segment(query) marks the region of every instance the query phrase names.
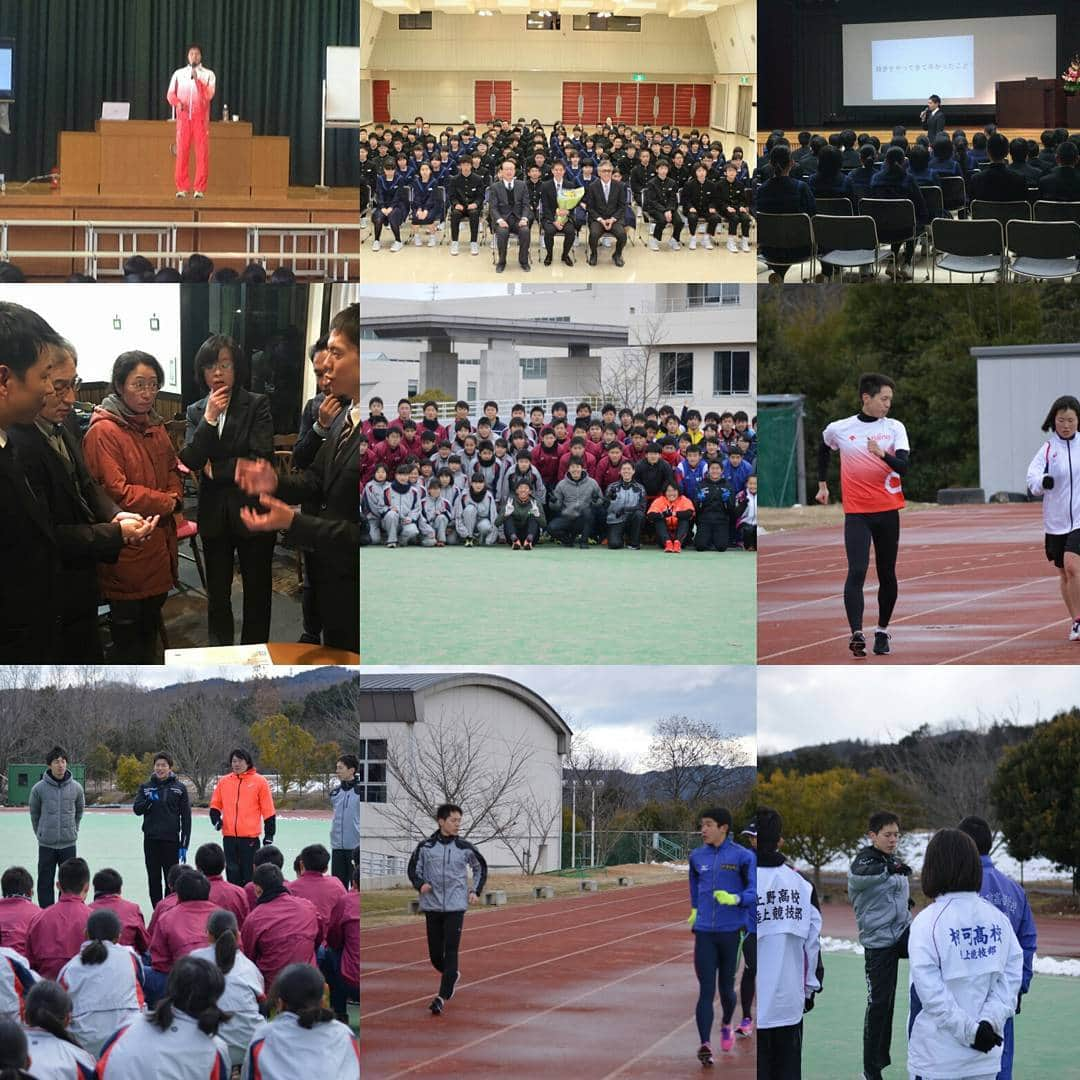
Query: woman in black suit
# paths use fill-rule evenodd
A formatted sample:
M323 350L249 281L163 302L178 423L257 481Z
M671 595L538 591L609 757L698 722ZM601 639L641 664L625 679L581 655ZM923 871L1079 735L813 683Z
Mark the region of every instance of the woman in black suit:
M185 443L178 457L199 479L197 520L205 557L208 599L208 632L210 645L233 645L234 629L231 599L234 559L238 559L243 588L242 644L267 642L269 636L271 604L271 569L275 535L252 535L240 522L239 509L254 503L234 485L237 459L273 459L273 424L268 396L244 390L247 373L242 350L231 337L214 335L201 345L194 362L195 379L208 394L188 407Z

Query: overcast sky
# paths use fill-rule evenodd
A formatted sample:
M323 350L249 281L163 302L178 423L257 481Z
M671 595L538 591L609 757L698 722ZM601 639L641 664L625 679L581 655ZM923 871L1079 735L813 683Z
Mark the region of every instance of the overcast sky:
M437 285L434 298L432 285L391 284L382 286L374 285L364 285L360 291L362 300L380 297L397 299L439 300L508 294L508 285L492 283L468 285L444 284Z
M1075 667L967 666L893 666L885 668L868 661L857 666L798 667L766 666L758 670L758 741L760 753L766 754L848 738L884 743L897 740L926 722L935 727L947 721L977 723L980 717L1029 724L1080 703L1080 678Z
M363 673L392 674L403 671L481 671L514 679L545 698L569 723L574 732L587 731L591 741L599 747L629 757L637 769L649 743L653 721L676 713L717 720L728 733L738 736L751 764L756 760L754 738L754 669L750 667L560 666L533 665L529 666L457 667L363 667Z

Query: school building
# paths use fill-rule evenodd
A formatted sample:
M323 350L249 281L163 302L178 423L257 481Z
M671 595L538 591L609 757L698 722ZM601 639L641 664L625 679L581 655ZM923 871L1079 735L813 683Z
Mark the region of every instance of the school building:
M426 672L360 676L361 876L367 880L401 880L414 845L437 828L431 812L417 803L420 794L434 806L444 801L459 802L465 812L461 835L477 844L491 869L520 869L519 857L542 872L560 869L562 830L562 769L572 738L569 726L547 701L518 682L495 674ZM468 791L446 792L442 777L466 778ZM491 815L480 814L487 801L495 804Z
M391 417L400 398L437 390L450 400L441 414L451 416L453 399L475 402L474 414L486 399L496 400L504 419L515 402L546 408L561 398L573 409L578 400L610 401L636 410L665 403L707 411L742 410L754 415L756 392L756 295L754 285L686 283L614 286L579 284L510 286L506 294L430 300L380 298L364 303L361 319L361 392L364 403L374 394L381 396Z

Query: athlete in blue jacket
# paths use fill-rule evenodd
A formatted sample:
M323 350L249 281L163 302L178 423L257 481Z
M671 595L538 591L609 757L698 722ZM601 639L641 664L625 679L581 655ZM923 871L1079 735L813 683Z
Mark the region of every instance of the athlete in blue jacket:
M718 987L722 1006L721 1049L728 1052L735 1042L731 1022L737 1002L735 983L740 937L747 924L747 912L756 908L755 857L751 851L736 844L729 837L732 821L731 812L724 807L705 810L701 817L701 833L704 844L692 852L689 859L689 879L691 914L688 922L695 935L694 963L699 985L696 1019L700 1038L698 1057L703 1065L714 1064L710 1040L714 1016L713 1001Z

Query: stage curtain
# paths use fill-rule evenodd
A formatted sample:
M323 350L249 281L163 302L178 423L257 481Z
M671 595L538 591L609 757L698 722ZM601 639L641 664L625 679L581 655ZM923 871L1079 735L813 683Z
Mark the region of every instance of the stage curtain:
M211 118L220 121L224 104L254 125L255 135L288 135L291 140L291 184L312 187L319 181L322 95L326 46L359 44L359 6L355 0L4 0L0 7L0 36L16 38L15 103L11 112L11 136L0 136L0 169L12 181L46 173L56 162L59 131L92 131L103 101L130 101L132 119L168 120L172 114L165 97L172 72L185 64L188 44L201 45L205 64L217 74L217 92ZM355 130L330 130L327 137L327 184L359 186Z

